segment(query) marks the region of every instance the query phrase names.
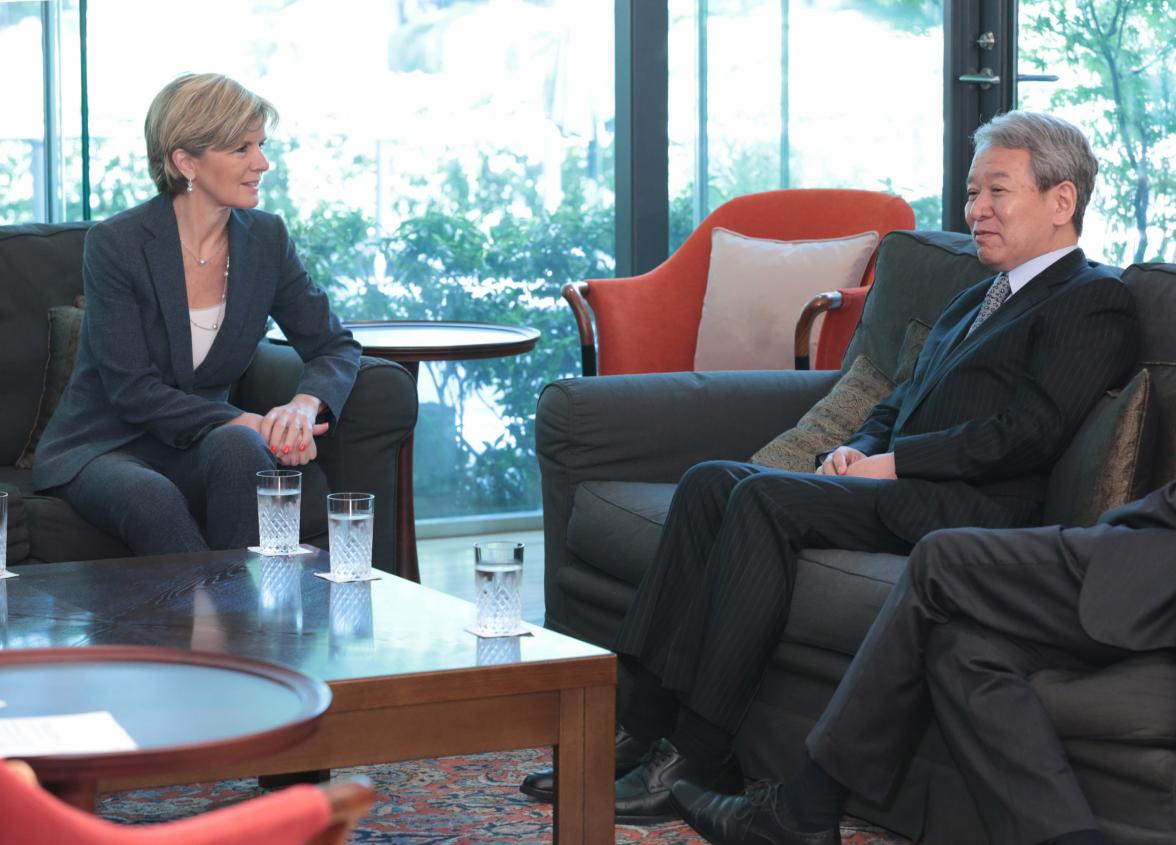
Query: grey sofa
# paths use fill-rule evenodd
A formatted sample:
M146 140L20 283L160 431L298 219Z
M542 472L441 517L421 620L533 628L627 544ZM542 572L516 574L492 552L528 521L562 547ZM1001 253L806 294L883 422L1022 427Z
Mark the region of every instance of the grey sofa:
M544 510L546 626L609 647L655 548L676 481L689 466L707 459L743 459L794 422L839 378L836 371L804 372L674 373L568 379L549 384L538 401L537 436ZM1100 822L1114 842L1156 845L1176 841L1176 657L1154 652L1092 674L1044 672L1033 679L1057 725ZM753 777L784 777L802 760L804 738L825 705L906 561L904 556L807 549L801 555L792 615L735 745L746 775ZM893 373L905 325L913 317L930 324L957 290L990 274L977 262L969 238L951 233L907 232L888 235L880 248L876 281L846 356L846 367L861 353ZM966 845L987 841L973 804L936 728L932 725L893 800L883 807L852 802L850 812L924 842ZM1122 277L1136 296L1144 328L1142 364L1149 366L1157 420L1148 467L1140 464L1141 485L1150 490L1176 473L1176 266L1146 265L1129 267Z
M0 226L0 488L10 493L8 564L120 557L132 554L121 542L88 524L62 500L32 492L31 470L15 466L38 416L49 353L49 308L71 304L82 291L81 263L82 247L88 223ZM376 567L395 571L395 519L396 482L400 447L413 430L417 415L417 396L414 378L398 364L364 356L354 389L334 430L320 441L318 461L326 477L317 476L319 489L304 489L303 540L326 548L325 488L374 492L388 518L377 522L373 553ZM303 363L292 349L262 342L247 373L232 389L231 400L243 409L262 412L289 399L301 373Z

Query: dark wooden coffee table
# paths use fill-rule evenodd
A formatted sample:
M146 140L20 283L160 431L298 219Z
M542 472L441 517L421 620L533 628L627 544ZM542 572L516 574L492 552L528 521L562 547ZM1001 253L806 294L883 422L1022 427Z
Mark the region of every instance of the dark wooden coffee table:
M99 781L116 777L158 776L227 761L243 762L284 750L309 737L331 701L331 691L321 682L286 667L230 655L141 646L119 646L0 650L1 718L48 717L108 711L134 741L136 749L22 755L47 789L78 808L93 811Z
M615 658L607 651L537 627L516 642L480 640L462 629L474 620L474 605L389 574L372 583L332 584L312 574L330 569L327 553L268 559L245 551L236 551L21 566L19 578L0 582L6 594L7 624L0 620L0 641L8 647L138 644L209 651L284 664L327 683L334 699L314 734L295 747L246 762L226 760L162 774L102 779L99 790L295 772L546 745L554 745L559 784L555 813L556 842L613 843L613 767Z

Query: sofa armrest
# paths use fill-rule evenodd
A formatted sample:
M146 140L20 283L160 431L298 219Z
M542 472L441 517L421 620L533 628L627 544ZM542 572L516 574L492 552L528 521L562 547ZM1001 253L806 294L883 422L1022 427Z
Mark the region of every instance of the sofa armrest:
M544 533L544 590L548 625L575 635L581 634L564 627L567 601L558 578L561 568L577 565L567 547L567 532L576 490L582 482L590 480L677 482L686 469L701 461L720 458L743 460L781 431L791 426L836 382L839 372L746 371L742 372L684 372L605 376L559 380L548 385L540 395L536 418L536 448L541 474Z
M537 453L545 482L558 476L571 485L587 479L663 482L676 482L684 471L698 462L713 459L744 460L781 431L790 427L836 382L838 372L768 371L680 372L565 379L550 383L540 395L536 421Z
M326 475L329 489L361 491L375 494L379 516L376 521L373 542L373 559L379 568L395 572L397 494L400 448L413 431L417 416L416 382L403 366L386 360L363 356L354 386L340 416L328 434L318 440L318 463ZM302 370L302 361L291 347L262 342L246 375L235 386L231 399L239 408L261 413L288 400L297 386Z

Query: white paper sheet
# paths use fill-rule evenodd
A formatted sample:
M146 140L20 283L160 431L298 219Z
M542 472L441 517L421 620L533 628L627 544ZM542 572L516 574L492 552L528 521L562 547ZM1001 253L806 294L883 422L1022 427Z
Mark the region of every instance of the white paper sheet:
M117 722L108 710L85 713L38 717L0 718L0 757L11 758L66 754L105 753L136 750L138 746L122 726Z

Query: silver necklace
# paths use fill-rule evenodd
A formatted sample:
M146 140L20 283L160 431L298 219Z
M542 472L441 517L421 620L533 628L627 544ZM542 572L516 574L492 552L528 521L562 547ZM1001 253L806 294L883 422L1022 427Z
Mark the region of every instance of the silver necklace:
M215 251L206 258L201 258L194 252L181 240L181 247L189 253L198 266L206 266L211 260L217 256L223 247L223 242L219 242Z
M224 281L218 309L217 316L211 326L204 326L199 324L190 318L191 325L199 329L206 331L214 331L218 330L224 316L230 265L230 257L226 256L224 275Z

